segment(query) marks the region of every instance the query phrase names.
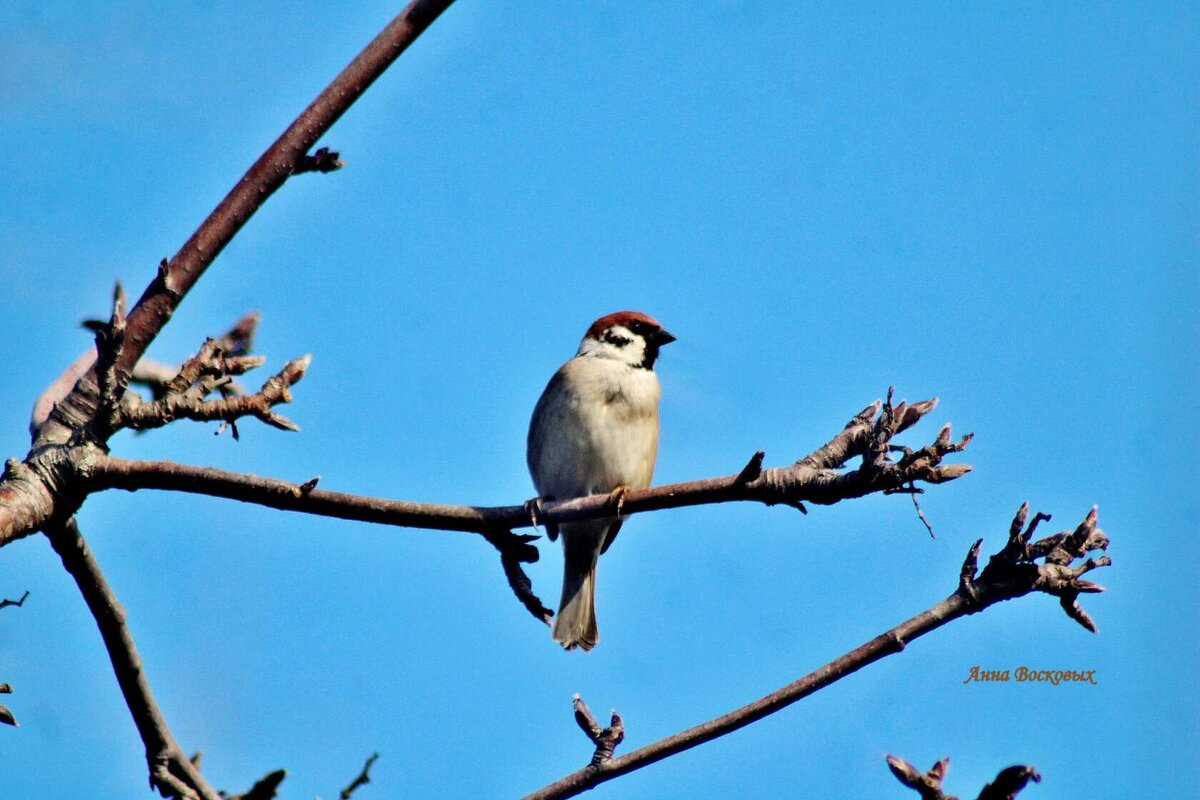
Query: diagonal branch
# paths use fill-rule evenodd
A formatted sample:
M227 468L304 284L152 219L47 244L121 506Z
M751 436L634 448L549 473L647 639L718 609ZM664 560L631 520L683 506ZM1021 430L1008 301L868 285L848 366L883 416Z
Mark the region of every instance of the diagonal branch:
M347 786L343 788L339 794L339 800L349 800L356 791L363 786L371 782L370 770L379 757L379 753L374 753L367 758L360 772Z
M46 534L68 573L74 578L96 622L109 655L117 680L146 749L151 786L158 789L163 796L185 800L220 800L219 796L184 753L172 735L158 707L145 675L141 660L126 623L126 616L73 518L64 523L47 527Z
M210 264L268 198L294 174L331 166L338 158L319 153L309 156L309 150L372 84L454 0L413 0L321 93L250 168L174 256L164 264L127 317L121 356L113 365L116 372L127 375ZM57 408L53 423L40 428L37 444L63 443L92 418L100 401L95 368L83 378Z
M113 341L110 348L120 353L104 370L114 377L130 376L149 346L206 269L260 207L292 175L302 171L324 171L338 162L336 154L307 152L390 65L451 5L454 0L412 0L342 71L258 159L171 259L165 259L133 309L124 317L119 346ZM71 516L84 498L69 485L73 448L82 433L102 447L111 433L101 412L101 379L93 353L81 356L59 380L73 387L34 412L33 445L21 469L8 465L0 479L0 547L31 534L55 520Z
M956 619L980 611L996 603L1039 591L1064 597L1072 593L1102 591L1102 587L1079 579L1080 574L1111 563L1107 557L1087 561L1075 569L1051 561L1051 555L1043 552L1066 543L1063 551L1072 560L1108 545L1108 538L1095 526L1096 512L1092 510L1075 532L1058 534L1028 546L1028 537L1036 523L1023 533L1027 503L1018 513L1008 542L978 578L974 577L981 539L972 546L964 563L957 590L946 599L783 688L745 706L617 758L592 763L530 795L523 800L548 800L572 797L603 783L737 730L774 713L880 659L902 651L912 641Z

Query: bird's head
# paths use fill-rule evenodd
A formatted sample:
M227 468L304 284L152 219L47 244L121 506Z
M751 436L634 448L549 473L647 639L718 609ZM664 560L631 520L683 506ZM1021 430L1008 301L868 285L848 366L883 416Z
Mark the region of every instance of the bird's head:
M675 341L675 337L664 329L660 323L644 313L635 311L618 311L599 318L588 329L580 345L578 355L617 360L637 368L652 369L658 356L660 347Z

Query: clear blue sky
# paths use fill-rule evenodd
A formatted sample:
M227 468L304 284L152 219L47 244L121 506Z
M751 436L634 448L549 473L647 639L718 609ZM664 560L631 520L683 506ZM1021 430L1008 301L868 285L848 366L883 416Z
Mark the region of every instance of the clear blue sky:
M1116 566L1096 576L1111 592L1085 599L1102 632L1095 637L1065 618L1052 598L1031 597L959 622L761 724L593 791L592 798L911 797L886 771L888 751L925 767L950 754L949 790L971 797L1002 766L1032 762L1046 777L1028 798L1188 797L1199 781L1196 436L1190 405L1197 396L1200 16L1194 3L814 4L707 3L602 4L464 1L450 10L326 137L348 164L339 174L298 178L267 204L203 279L151 352L177 361L250 308L263 311L259 348L274 366L308 351L315 361L287 413L304 428L292 435L246 422L240 444L193 423L112 442L117 455L208 464L388 497L482 504L518 503L533 494L523 461L527 417L545 383L595 317L621 307L647 310L678 335L658 369L664 388L660 483L732 473L757 449L786 464L820 444L890 385L910 400L938 394L942 406L904 441L923 445L945 420L978 434L966 456L976 472L923 498L939 538L929 539L906 497L874 497L809 513L736 504L634 517L600 567L601 646L591 655L561 653L510 596L490 546L468 535L400 530L293 515L193 496L115 493L90 499L79 520L125 607L160 702L184 748L201 749L213 784L237 792L270 769L289 768L284 797L334 797L373 750L382 753L367 798L520 796L584 764L590 751L569 714L572 694L625 715L628 750L747 702L813 669L948 594L972 540L994 551L1023 499L1069 528L1097 502ZM398 8L398 3L13 2L0 4L0 115L5 166L0 188L0 332L10 351L0 383L0 452L24 454L28 411L40 389L90 343L78 321L102 313L116 278L137 294L254 158ZM3 798L148 796L142 750L89 615L45 541L35 536L0 552L0 597L32 592L24 608L0 611L0 676L22 728L0 730ZM962 685L970 669L1096 669L1098 686ZM557 599L562 557L550 546L530 574L546 602Z

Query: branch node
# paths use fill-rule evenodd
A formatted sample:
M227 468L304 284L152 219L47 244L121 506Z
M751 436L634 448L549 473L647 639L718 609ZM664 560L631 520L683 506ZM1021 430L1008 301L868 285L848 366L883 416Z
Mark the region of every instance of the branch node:
M1094 621L1078 604L1078 595L1103 591L1103 586L1079 578L1094 569L1110 566L1112 562L1107 556L1097 559L1087 558L1079 567L1070 567L1071 563L1093 551L1108 548L1109 538L1096 526L1097 514L1095 506L1074 531L1058 533L1030 543L1030 539L1039 522L1050 519L1048 515L1036 513L1026 528L1028 503L1021 505L1010 526L1008 540L1002 549L992 557L978 579L978 598L986 597L984 605L1038 591L1057 596L1067 616L1094 633L1098 631Z
M610 726L602 728L596 720L579 694L575 694L573 698L574 717L579 726L596 747L589 766L597 767L611 759L616 747L624 740L624 727L622 718L615 710L611 712Z
M342 168L345 164L339 160L340 153L331 150L327 147L321 147L312 153L304 155L297 164L292 174L296 175L311 172L328 173Z
M736 480L739 483L744 485L754 481L762 474L765 451L758 450L751 458L738 474Z
M128 384L129 375L122 370L118 370L117 364L124 347L126 324L125 308L126 298L122 284L118 281L115 285L113 295L113 309L109 321L96 329L95 340L97 355L95 366L100 396L100 407L106 416L114 408Z

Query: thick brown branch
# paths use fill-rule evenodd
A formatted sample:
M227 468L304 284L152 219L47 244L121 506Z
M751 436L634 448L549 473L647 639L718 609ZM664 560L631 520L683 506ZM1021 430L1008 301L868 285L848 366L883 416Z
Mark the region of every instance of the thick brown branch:
M617 758L589 765L527 796L524 800L548 800L575 796L600 784L737 730L778 711L886 656L902 651L908 643L960 617L981 611L991 605L1037 591L1058 594L1063 591L1095 591L1082 585L1094 586L1076 578L1069 588L1057 585L1060 565L1047 562L1037 564L1030 557L1008 559L1006 545L977 581L965 567L957 591L932 607L792 683L750 704ZM1106 546L1108 540L1095 527L1095 509L1071 537L1079 539L1079 531L1085 531L1078 552ZM1088 565L1108 566L1107 558L1078 567L1080 575ZM978 542L967 555L968 564L977 558ZM1033 547L1057 538L1052 536Z
M845 473L836 470L854 455L861 454L868 442L882 435L890 436L920 418L933 405L916 403L902 418L908 424L887 426L859 417L814 454L787 467L759 469L752 458L754 469L719 478L712 478L627 491L621 497L621 515L696 505L740 501L795 505L806 502L826 505L872 493L894 491L914 481L944 482L968 473L970 466L958 464L941 465L942 456L963 449L967 440L951 444L945 427L936 442L895 463L882 459ZM406 527L474 532L527 527L535 523L525 505L486 507L431 504L354 495L315 489L304 491L295 483L210 468L96 456L84 467L87 489L154 489L193 492L299 512ZM537 521L541 524L609 516L613 513L611 494L538 503ZM811 465L816 462L828 465L818 468Z
M309 150L363 93L454 0L413 0L334 80L257 160L183 246L159 271L128 316L123 347L114 369L127 375L191 289L222 250L275 191L297 170L311 165ZM94 416L100 396L95 369L91 370L60 405L53 424L41 426L38 444L62 443Z
M191 800L220 800L218 793L211 788L174 739L157 705L144 672L140 658L126 623L126 616L74 520L70 519L64 524L47 526L46 534L68 573L74 578L95 620L108 653L120 688L145 746L151 783L163 796Z

